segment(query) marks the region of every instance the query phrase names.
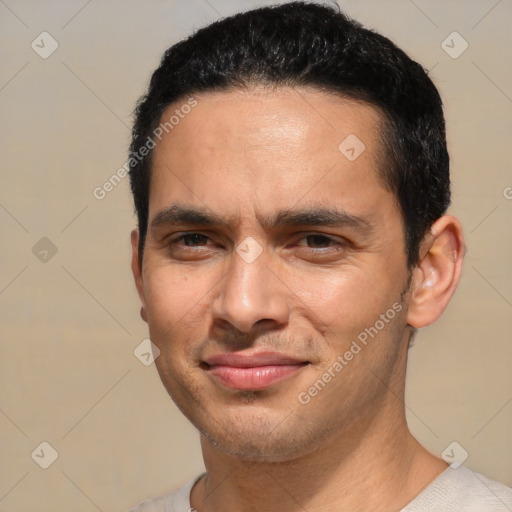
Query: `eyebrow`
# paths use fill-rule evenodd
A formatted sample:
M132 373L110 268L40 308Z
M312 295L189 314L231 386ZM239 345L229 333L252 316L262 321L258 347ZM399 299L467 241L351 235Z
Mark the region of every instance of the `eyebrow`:
M154 228L169 224L189 224L211 226L224 226L228 224L223 218L219 216L201 209L191 208L175 204L159 212L154 218L151 223L151 227Z
M266 217L258 217L259 224L266 229L273 229L284 226L290 227L299 226L321 226L354 228L366 235L370 234L373 230L373 225L366 219L349 213L343 210L323 207L310 207L299 209L285 209ZM184 224L197 226L220 227L229 228L233 221L201 208L192 208L177 204L173 204L156 214L151 223L151 229L157 229L162 226Z
M368 233L372 231L372 225L367 219L351 214L345 211L331 208L318 207L295 210L282 210L262 224L262 225L274 228L282 226L316 226L318 225L330 227L348 227L357 229Z

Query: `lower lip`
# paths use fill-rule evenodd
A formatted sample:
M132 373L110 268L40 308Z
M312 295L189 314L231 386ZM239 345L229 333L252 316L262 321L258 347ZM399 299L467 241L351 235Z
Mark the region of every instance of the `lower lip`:
M267 388L280 382L287 379L302 369L308 363L300 363L302 364L272 365L246 368L217 365L212 366L206 371L227 387L240 390L259 390Z

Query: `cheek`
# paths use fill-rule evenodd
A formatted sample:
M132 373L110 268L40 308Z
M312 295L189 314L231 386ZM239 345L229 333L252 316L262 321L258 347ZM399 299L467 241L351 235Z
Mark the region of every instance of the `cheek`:
M295 289L300 290L298 294L304 315L308 316L318 329L324 331L326 336L333 335L339 336L344 341L355 336L366 327L373 324L399 297L391 283L376 279L374 273L365 273L362 269L355 267L346 267L335 270L331 269L321 272L316 272L312 275L302 274L300 280L294 281Z
M198 343L207 335L209 309L208 290L213 286L209 284L208 276L204 275L200 278L188 268L168 265L154 266L145 276L145 291L150 339L159 348L161 352L155 363L165 387L174 399L199 395L194 381L195 376L189 363L195 360Z
M209 307L207 301L208 291L214 287L215 282L208 274L202 273L200 280L194 273L184 267L173 266L163 266L155 268L145 276L145 295L148 312L148 318L151 330L160 336L170 334L180 328L183 323L188 327L202 318L204 322L205 308Z

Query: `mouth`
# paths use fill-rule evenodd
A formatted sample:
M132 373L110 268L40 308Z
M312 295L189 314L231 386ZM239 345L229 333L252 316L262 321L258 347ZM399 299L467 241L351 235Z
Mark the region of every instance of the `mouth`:
M210 357L203 362L202 367L211 378L229 388L239 390L262 390L277 384L294 376L311 362L303 361L276 353L265 352L250 355L230 353L220 354Z

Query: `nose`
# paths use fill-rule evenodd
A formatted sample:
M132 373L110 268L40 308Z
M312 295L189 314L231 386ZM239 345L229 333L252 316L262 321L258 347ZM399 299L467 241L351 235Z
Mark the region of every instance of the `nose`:
M255 261L249 263L244 260L234 251L231 257L229 270L218 286L211 310L214 321L218 323L228 323L242 333L248 333L255 328L256 324L261 325L265 324L269 328L278 328L288 323L289 315L289 308L286 293L287 287L269 267L263 254Z

